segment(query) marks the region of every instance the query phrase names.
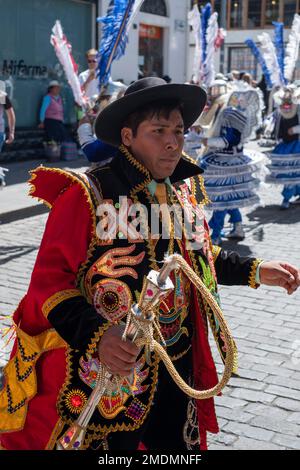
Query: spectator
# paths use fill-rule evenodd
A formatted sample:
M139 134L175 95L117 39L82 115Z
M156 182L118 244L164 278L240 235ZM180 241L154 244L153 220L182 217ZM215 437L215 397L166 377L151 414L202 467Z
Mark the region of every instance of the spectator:
M15 123L16 122L14 110L5 90L5 82L0 81L0 153L4 142L6 142L6 144L10 144L14 141ZM5 132L4 113L4 109L6 112L9 130L8 139L5 141Z
M247 83L248 85L253 86L253 80L251 74L247 73L244 73L241 79L243 81Z
M59 92L61 88L59 82L54 80L49 83L48 92L44 97L40 111L40 121L39 128L45 129L47 141L54 141L59 143L71 140L66 129L63 122L64 118L63 106L63 102Z
M12 105L5 91L5 82L0 81L0 152L1 152L4 142L7 144L11 144L14 140L15 122L16 122L15 115ZM0 187L5 186L5 172L8 171L7 169L0 167ZM8 138L5 142L5 130L4 113L4 109L6 112L9 131Z
M99 92L98 81L96 77L97 61L97 57L98 53L96 49L91 49L86 52L86 56L88 64L88 69L81 73L79 77L80 84L86 95L90 99L98 96Z

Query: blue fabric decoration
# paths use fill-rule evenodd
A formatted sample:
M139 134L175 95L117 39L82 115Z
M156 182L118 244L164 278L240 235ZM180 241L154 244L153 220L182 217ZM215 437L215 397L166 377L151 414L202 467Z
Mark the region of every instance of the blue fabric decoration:
M133 8L135 0L113 0L108 8L107 15L104 17L97 18L97 22L103 23L102 36L99 51L99 62L97 71L100 89L107 84L110 77L111 68L113 61L120 58L124 55L128 41L128 35L126 34L128 21L129 21Z
M286 85L287 84L287 80L285 79L284 72L284 59L285 55L284 46L284 24L282 23L276 22L272 22L275 27L275 31L274 44L276 49L278 62L280 70L280 74L282 82Z
M202 7L201 14L202 34L202 59L203 63L205 63L207 56L207 31L209 20L212 14L212 7L210 3L209 3L204 7Z
M272 81L270 72L264 59L259 49L252 39L246 39L245 43L251 50L254 56L260 65L267 84L268 89L272 89L273 87L273 83Z
M97 140L94 141L82 146L82 150L87 158L90 162L102 162L115 157L118 151L118 148L112 146L101 141L97 139Z

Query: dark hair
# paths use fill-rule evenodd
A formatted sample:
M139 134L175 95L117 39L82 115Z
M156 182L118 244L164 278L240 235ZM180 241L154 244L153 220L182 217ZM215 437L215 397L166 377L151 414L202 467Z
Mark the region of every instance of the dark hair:
M123 123L122 128L127 127L131 129L134 137L136 137L139 125L144 121L150 119L154 117L160 118L161 117L168 119L170 115L174 110L178 110L183 117L183 104L179 100L169 99L164 99L166 100L155 101L148 104L140 108L136 111L130 114Z

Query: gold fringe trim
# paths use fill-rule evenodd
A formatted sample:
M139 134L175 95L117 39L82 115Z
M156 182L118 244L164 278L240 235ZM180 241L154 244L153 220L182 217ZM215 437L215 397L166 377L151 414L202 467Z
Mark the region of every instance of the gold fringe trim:
M56 445L57 439L59 435L62 431L64 427L64 422L59 418L53 430L49 440L45 448L45 450L53 450Z
M204 197L204 201L200 203L204 205L209 205L211 202L206 191L204 179L201 175L199 175L195 178L197 178L200 185L201 190Z
M47 299L44 303L42 307L42 312L45 317L48 318L49 313L58 305L65 300L69 299L70 298L82 296L81 292L77 289L67 289L69 290L60 291L56 293Z
M36 336L31 336L16 326L16 330L18 341L17 349L15 354L4 368L4 387L0 393L0 413L1 417L0 430L2 433L19 431L23 429L26 419L28 403L37 393L37 381L35 367L36 362L43 353L52 350L66 347L66 343L58 334L54 329L50 329Z
M256 274L258 265L264 260L258 259L257 259L252 262L250 271L249 276L248 284L250 288L257 289L259 286L260 285L256 283Z
M152 179L150 174L148 170L138 161L134 158L134 157L124 145L122 144L119 148L119 149L121 152L127 159L130 163L142 173L150 180L149 182L151 182Z
M30 175L31 175L29 181L28 179L28 183L30 186L28 193L29 196L33 198L38 200L38 201L43 203L50 209L52 209L52 205L47 201L44 199L33 195L33 194L36 190L36 187L33 182L37 177L37 174L35 173L34 172L41 169L46 169L42 166L40 166L35 169L36 170L31 170L29 171Z
M100 339L103 335L108 329L108 328L113 325L109 322L106 322L103 326L99 327L98 331L96 332L88 345L86 353L92 355L96 350L98 342L99 344Z
M215 263L221 251L221 247L217 246L218 245L213 245L212 247L212 251L213 259L214 263Z

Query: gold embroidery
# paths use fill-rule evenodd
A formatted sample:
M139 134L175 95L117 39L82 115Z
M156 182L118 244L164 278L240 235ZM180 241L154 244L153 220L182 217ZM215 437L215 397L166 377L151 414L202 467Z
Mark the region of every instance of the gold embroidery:
M42 307L42 311L43 315L47 318L50 312L58 305L64 301L68 299L76 297L80 297L82 296L81 292L77 289L67 289L69 290L60 291L56 293L49 298L45 301Z
M47 330L41 334L36 336L30 336L16 326L16 331L18 344L16 352L5 367L4 372L5 385L0 394L0 411L1 417L0 432L11 432L23 429L26 417L28 402L37 394L37 382L35 368L36 362L43 352L66 347L66 344L56 331L52 329Z
M87 401L87 397L85 393L79 389L72 389L66 394L65 401L66 406L69 411L74 414L78 414L79 415L84 407Z
M107 251L90 267L84 281L86 290L90 298L92 297L92 280L93 276L98 275L111 278L119 278L125 276L130 276L138 280L138 273L132 268L127 267L130 266L134 266L140 264L144 258L146 252L142 252L135 256L129 256L135 249L137 245L133 245L123 248L114 248Z
M106 322L105 324L100 327L94 335L94 336L91 340L87 348L86 354L92 355L96 350L97 348L97 344L99 343L100 339L104 333L111 325L109 322Z
M104 319L116 325L122 318L128 314L132 305L132 295L128 285L123 282L116 279L106 279L99 280L93 287L94 296L93 297L93 303L96 310Z
M57 440L59 435L63 429L64 425L64 422L60 419L59 419L56 424L53 430L49 440L45 448L45 450L53 450L56 445Z
M123 144L119 147L119 149L131 164L135 167L141 172L150 180L149 182L151 181L151 177L149 172L140 162L136 160L133 156Z
M30 190L29 188L28 194L29 196L36 199L40 202L44 203L49 209L52 209L52 205L49 202L42 198L34 196L33 194L36 190L36 187L33 182L37 177L37 174L35 173L34 172L42 168L43 169L45 168L41 166L34 170L30 170L29 172L31 175L29 181L28 179L28 183L30 186Z
M213 259L214 263L215 263L221 251L221 248L219 246L213 245L212 247L212 251Z
M171 356L170 359L171 359L173 363L174 362L180 359L186 355L190 350L192 347L192 345L190 345L186 350L181 353L177 355Z
M249 276L248 284L251 288L256 289L260 286L256 282L256 274L258 266L263 260L259 259L257 259L252 262L250 271Z

